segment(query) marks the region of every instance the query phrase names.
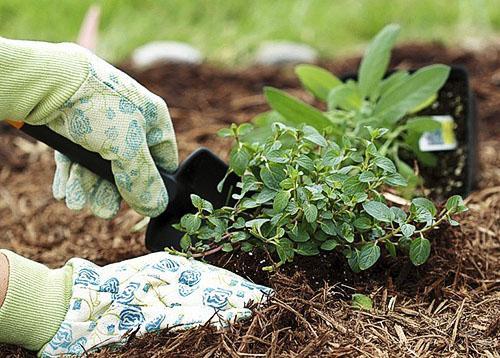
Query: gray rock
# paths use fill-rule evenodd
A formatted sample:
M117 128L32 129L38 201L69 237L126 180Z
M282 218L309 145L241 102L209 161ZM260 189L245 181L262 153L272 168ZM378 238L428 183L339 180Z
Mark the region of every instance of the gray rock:
M199 64L203 61L203 57L200 51L186 43L170 41L157 41L155 42L151 42L136 49L132 54L131 60L133 65L137 68L142 69L147 68L159 63L176 63Z
M314 62L318 59L318 54L316 50L310 46L306 44L283 41L278 41L276 42L266 42L260 45L255 56L254 62L258 64L265 65L291 64L296 63L309 63Z

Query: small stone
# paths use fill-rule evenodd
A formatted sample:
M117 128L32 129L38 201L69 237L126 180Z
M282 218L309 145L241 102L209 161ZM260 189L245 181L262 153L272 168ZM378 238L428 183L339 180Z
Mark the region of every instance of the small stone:
M170 41L158 41L154 42L151 42L136 49L132 54L131 62L137 68L144 69L160 63L174 63L199 64L203 61L203 57L200 51L186 43Z
M257 51L254 62L263 65L274 65L300 63L309 63L316 62L318 55L317 50L306 44L283 41L278 42L267 42L262 44Z
M496 86L500 87L500 70L496 70L498 71L495 71L491 78L491 82Z

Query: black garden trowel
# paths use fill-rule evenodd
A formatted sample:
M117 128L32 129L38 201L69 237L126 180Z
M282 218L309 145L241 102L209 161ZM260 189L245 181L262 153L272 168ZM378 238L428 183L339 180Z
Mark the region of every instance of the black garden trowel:
M173 228L172 224L178 223L183 215L195 211L189 195L195 194L211 202L217 208L232 203L231 195L235 189L239 178L234 174L230 174L225 181L221 192L217 191L217 186L227 173L228 167L226 163L209 150L205 148L200 148L192 153L187 159L182 162L175 173L169 173L159 170L168 192L169 198L169 203L165 211L157 217L150 220L146 234L146 247L152 251L160 251L167 247L180 249L180 240L183 233ZM33 126L26 124L18 123L14 125L30 136L44 143L65 155L71 160L81 165L110 182L115 183L114 176L111 169L111 162L103 158L97 153L89 151L66 138L54 132L46 126Z

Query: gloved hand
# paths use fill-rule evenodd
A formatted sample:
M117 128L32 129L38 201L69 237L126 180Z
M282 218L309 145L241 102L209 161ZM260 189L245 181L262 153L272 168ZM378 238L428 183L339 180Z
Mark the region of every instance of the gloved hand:
M160 252L99 268L85 259L72 259L67 264L73 268L72 281L72 293L67 314L55 336L41 350L42 357L58 357L65 354L80 354L105 345L125 343L127 333L136 332L140 335L167 328L174 330L183 330L208 323L222 327L232 322L245 319L251 316L251 310L246 307L250 301L257 303L265 301L273 291L269 288L252 283L231 272L193 260Z
M87 205L100 217L111 218L118 211L121 197L140 214L154 217L163 212L168 203L168 194L155 165L168 171L174 171L178 164L177 150L173 128L165 102L125 74L81 47L73 44L53 44L41 42L16 41L0 38L0 119L22 120L33 125L47 125L56 132L111 161L117 187L95 175L56 152L57 167L53 185L54 196L59 199L65 198L67 206L73 209L80 209Z

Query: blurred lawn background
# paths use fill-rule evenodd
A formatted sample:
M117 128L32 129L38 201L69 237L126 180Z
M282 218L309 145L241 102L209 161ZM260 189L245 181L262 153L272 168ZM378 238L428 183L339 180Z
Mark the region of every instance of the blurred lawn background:
M210 61L226 64L241 64L247 62L259 44L266 40L288 40L304 42L318 49L323 57L329 57L355 50L367 42L381 27L390 22L396 22L402 25L401 40L436 40L448 43L456 43L467 37L485 38L500 33L500 0L197 0L4 0L0 0L0 36L22 39L33 39L53 41L74 41L85 13L92 3L100 4L102 9L98 54L111 61L117 62L126 58L134 48L153 40L173 40L189 42L201 50Z

